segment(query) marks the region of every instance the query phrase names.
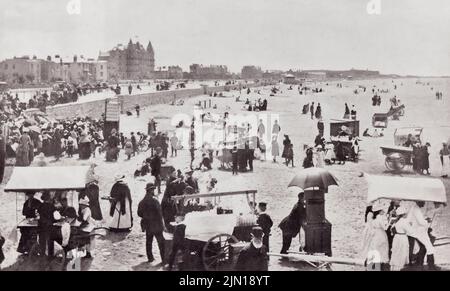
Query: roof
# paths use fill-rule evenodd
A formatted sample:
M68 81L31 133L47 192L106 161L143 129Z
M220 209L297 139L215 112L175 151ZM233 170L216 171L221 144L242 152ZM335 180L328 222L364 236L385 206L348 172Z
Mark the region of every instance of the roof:
M402 128L397 128L394 134L398 136L407 136L408 134L412 134L413 136L417 135L421 135L423 128L419 127L406 127Z
M373 202L379 199L389 199L415 201L426 201L447 203L446 192L444 185L440 179L430 178L415 178L403 177L381 176L365 174L367 180L369 185L368 189L367 202Z
M89 166L67 166L65 167L15 167L9 180L4 190L6 192L19 192L32 191L55 190L83 190L88 182L88 175L90 168Z

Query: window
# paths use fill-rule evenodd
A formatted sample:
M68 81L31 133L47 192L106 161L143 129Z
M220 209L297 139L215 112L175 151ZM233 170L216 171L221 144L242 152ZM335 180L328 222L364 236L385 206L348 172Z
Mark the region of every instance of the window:
M8 68L8 64L5 64L5 70L9 69Z
M15 70L15 65L13 65L13 70Z
M103 65L101 65L101 70L103 70Z
M100 76L103 77L103 72L100 72Z

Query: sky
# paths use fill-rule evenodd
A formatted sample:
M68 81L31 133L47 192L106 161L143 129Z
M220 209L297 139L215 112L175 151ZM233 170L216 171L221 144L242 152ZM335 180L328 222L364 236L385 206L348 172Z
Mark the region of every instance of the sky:
M36 55L40 58L57 54L71 58L74 54L96 58L100 50L106 51L121 43L126 45L131 37L146 45L151 40L155 51L156 66L179 65L187 71L191 63L227 65L232 72L240 72L242 65L259 65L265 70L280 69L348 69L353 68L378 70L384 73L436 76L450 75L450 1L445 0L192 0L0 0L0 59L24 55ZM80 1L80 14L69 13L67 6L70 1ZM379 14L368 14L367 5L371 1L380 3Z

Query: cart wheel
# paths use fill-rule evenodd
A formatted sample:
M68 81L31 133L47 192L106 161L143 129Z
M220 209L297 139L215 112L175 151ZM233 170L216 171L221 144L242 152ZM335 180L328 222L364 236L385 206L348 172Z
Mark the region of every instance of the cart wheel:
M394 153L386 157L385 162L386 167L390 170L393 171L400 171L405 167L406 163L405 158L400 154L398 153Z
M206 271L218 271L228 269L232 266L234 260L231 245L233 243L238 243L237 238L231 235L227 234L219 234L209 239L203 248L202 253L202 259L204 267Z
M392 171L393 169L394 171L394 161L395 160L391 159L389 156L385 158L385 165L387 169Z

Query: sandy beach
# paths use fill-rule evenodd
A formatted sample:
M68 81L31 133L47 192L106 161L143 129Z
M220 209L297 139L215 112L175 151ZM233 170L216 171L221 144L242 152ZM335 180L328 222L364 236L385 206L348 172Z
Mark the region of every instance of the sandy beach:
M380 145L392 145L395 128L413 126L424 127L422 141L431 143L430 154L431 178L439 178L441 168L438 154L442 141L450 139L450 79L431 78L425 79L409 78L405 79L386 79L339 81L344 87L339 89L334 82L319 82L309 85L323 89L323 93L300 95L296 89L288 91L288 85L280 84L281 93L269 97L271 87L255 88L249 96L242 90L241 99L268 98L268 114L278 114L281 131L279 143L282 149L282 134L288 134L294 146L295 168L287 167L280 158L276 164L272 162L268 153L267 161L254 161L254 172L240 173L237 177L218 169L219 162L215 159L212 171L200 175L200 181L210 174L218 180L218 189L226 191L238 182L243 189L258 189L257 201L268 201L268 211L274 222L271 238L271 251L279 252L281 248L281 232L277 225L289 212L296 201L296 193L286 187L300 168L304 157L303 146L312 144L317 133L317 120L311 120L310 115L301 115L302 106L313 101L321 104L324 119L343 118L344 104L355 105L360 123L360 158L358 163L348 162L343 165L325 166L328 170L338 178L339 186L330 188L326 196L326 217L332 224L332 251L335 256L350 258L361 258L360 250L364 225L364 214L366 205L367 183L361 173L384 175L394 175L386 170ZM127 160L122 151L117 163L105 163L103 155L86 161L80 161L75 158L64 158L59 162L49 162L49 166L66 165L88 165L94 162L98 165L95 172L99 176L100 196L108 195L112 185L114 176L118 173L126 174L132 192L134 223L133 231L126 234L108 234L105 238L97 239L93 260L83 261L82 268L86 270L162 270L157 254L155 263L147 264L145 254L145 234L141 231L136 213L137 204L144 195L145 181L133 179L133 173L137 167L151 152L142 153ZM121 131L127 134L132 131L146 131L148 118L155 118L161 131L174 129L172 117L181 112L190 115L194 113L194 104L211 98L213 104L217 104L217 109L207 109L212 113L222 114L225 110L233 114L252 114L241 110L243 103L234 101L240 92L225 92L226 99L203 96L187 99L183 106L158 105L142 109L141 117L121 115ZM406 105L405 114L399 121L389 121L389 127L384 130L384 137L374 138L361 136L365 128L371 128L372 114L379 111L388 111L389 99L395 95ZM12 193L4 193L2 189L8 180L12 168L8 166L0 192L0 226L2 234L9 234L16 224L16 196ZM13 244L9 240L4 248L7 257L2 267L7 270L29 270L42 269L55 270L61 267L57 264L33 264L18 257ZM438 237L450 236L450 210L448 206L433 224L434 233ZM436 263L443 267L450 267L450 245L436 248ZM169 158L169 163L179 170L189 165L189 151L185 149L178 152L178 158ZM268 270L296 270L300 265L282 261L272 256ZM389 89L389 93L381 94L382 105L375 108L371 106L372 88ZM335 264L333 270L357 270L362 268ZM402 172L400 176L421 177L409 168ZM107 218L109 204L102 199L101 204L104 214ZM443 179L447 192L447 200L450 196L450 179ZM439 101L435 98L436 90L443 92L443 100ZM352 93L359 86L366 86L366 92ZM298 249L298 240L294 239L291 249ZM23 197L19 197L17 210L22 206ZM255 93L261 88L261 95ZM154 251L158 247L154 241Z

